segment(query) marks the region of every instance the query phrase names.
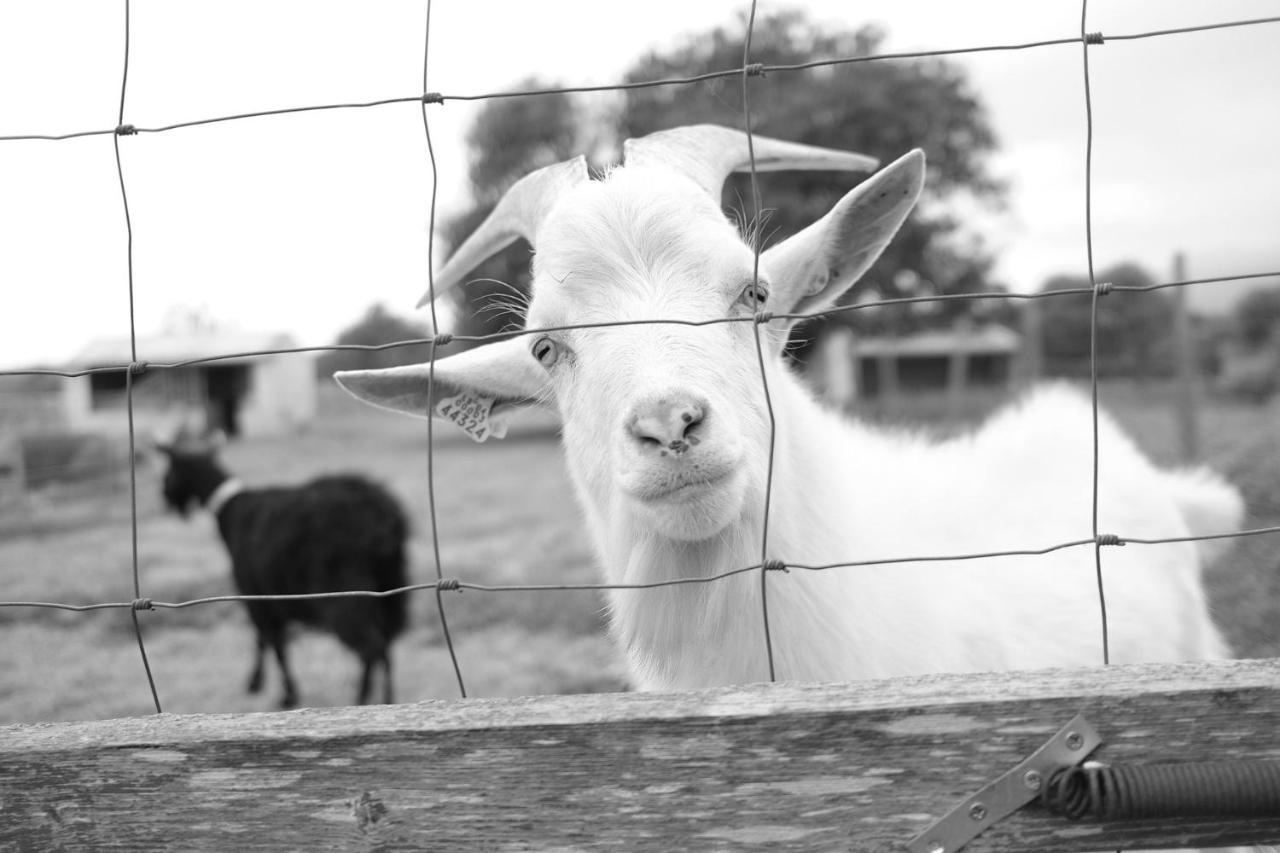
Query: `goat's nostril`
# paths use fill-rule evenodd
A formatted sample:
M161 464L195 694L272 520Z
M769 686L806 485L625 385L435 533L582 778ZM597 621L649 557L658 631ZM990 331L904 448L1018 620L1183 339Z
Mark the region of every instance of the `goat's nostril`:
M705 418L704 407L695 404L686 407L680 414L680 419L684 426L679 437L682 438L688 438L694 429L700 425Z
M678 439L680 447L679 453L684 453L700 443L702 436L702 428L705 418L704 413L699 409L690 416L688 412L683 419L684 427Z
M680 455L699 442L694 431L706 420L706 406L704 402L686 397L662 397L637 407L627 422L627 431L639 445L647 450L659 450Z

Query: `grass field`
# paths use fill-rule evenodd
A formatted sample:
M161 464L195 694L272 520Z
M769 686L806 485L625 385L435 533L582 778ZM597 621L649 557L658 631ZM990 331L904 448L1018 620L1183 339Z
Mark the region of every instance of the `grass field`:
M484 584L596 581L590 550L552 431L534 429L508 440L476 445L451 433L440 427L435 455L437 512L444 575ZM443 597L469 695L481 697L623 689L621 664L604 635L601 600L595 592L483 593L446 593ZM0 608L0 723L102 718L150 712L153 708L127 610L75 613L33 608ZM83 495L74 489L36 494L23 512L0 518L0 599L79 603L132 600L128 480L121 479L110 491ZM415 522L410 559L413 582L435 578L429 523L426 422L380 413L325 390L320 415L310 429L298 435L234 443L224 453L228 467L250 484L296 482L324 472L355 469L382 480L403 500ZM140 613L150 661L166 712L235 712L273 709L279 689L272 669L267 691L254 697L244 692L253 640L240 604L226 603ZM185 521L161 511L156 463L138 468L138 559L142 593L155 600L175 601L233 592L222 548L210 518L201 513ZM1208 579L1217 618L1241 656L1280 656L1280 536L1261 536L1241 541ZM1203 409L1204 457L1239 483L1251 505L1250 526L1280 524L1280 426L1276 410L1212 403ZM459 695L442 636L433 592L412 595L412 630L395 646L398 700L409 701ZM359 668L354 657L327 635L304 633L291 646L304 705L336 705L350 702ZM1174 423L1159 388L1113 385L1103 400L1155 457L1175 461Z

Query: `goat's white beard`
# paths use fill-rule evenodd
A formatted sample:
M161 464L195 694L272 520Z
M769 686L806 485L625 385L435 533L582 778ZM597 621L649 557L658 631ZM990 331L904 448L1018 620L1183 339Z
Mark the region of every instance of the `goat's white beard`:
M759 572L745 571L726 577L715 577L760 563L763 515L759 505L741 494L752 490L738 487L734 519L719 526L714 535L686 539L655 530L649 520L624 509L614 514L611 525L610 552L602 554L609 581L624 584L643 584L704 578L704 583L680 583L639 590L615 590L610 593L612 634L626 654L634 678L639 689L685 689L768 679L760 609Z

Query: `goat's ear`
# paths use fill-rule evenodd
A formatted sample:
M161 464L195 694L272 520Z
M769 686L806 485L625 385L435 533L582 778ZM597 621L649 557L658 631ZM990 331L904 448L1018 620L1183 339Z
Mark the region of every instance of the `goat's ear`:
M888 165L846 195L821 219L761 255L762 265L770 271L774 297L772 309L774 313L809 313L827 309L863 275L888 244L915 205L923 185L925 162L924 153L917 148Z
M336 372L334 377L340 386L357 398L372 405L421 417L435 416L451 420L477 441L505 435L511 414L523 407L535 404L547 397L547 374L532 356L522 336L481 346L457 355L437 360L433 371L430 363L380 369ZM428 400L428 388L433 381L434 387Z

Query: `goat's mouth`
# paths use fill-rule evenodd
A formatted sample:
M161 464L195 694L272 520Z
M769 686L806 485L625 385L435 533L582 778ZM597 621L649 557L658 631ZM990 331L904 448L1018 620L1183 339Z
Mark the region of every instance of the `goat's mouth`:
M733 465L706 470L670 472L638 478L625 489L630 496L641 504L650 506L695 501L726 488L738 470Z
M747 477L741 467L730 465L701 470L675 471L651 471L648 475L633 479L624 490L630 501L633 512L654 532L674 540L701 541L717 535L728 525L741 516Z

